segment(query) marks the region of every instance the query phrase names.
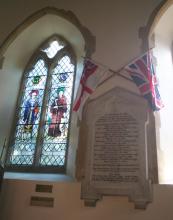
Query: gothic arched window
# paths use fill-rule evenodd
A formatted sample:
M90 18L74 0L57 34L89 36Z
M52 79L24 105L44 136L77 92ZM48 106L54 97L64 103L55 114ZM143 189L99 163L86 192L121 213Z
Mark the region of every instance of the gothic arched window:
M25 170L30 169L37 171L42 171L55 170L59 172L65 172L68 144L71 110L75 73L75 56L69 44L64 40L57 36L53 36L38 49L30 61L24 73L17 106L15 125L14 132L11 139L10 148L8 155L8 167L18 170Z

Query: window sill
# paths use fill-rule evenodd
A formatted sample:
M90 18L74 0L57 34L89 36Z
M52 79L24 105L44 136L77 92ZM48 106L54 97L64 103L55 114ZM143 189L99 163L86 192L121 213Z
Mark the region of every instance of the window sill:
M52 173L54 174L48 173L45 174L41 173L27 173L11 172L5 172L4 175L4 179L21 180L25 180L38 181L61 182L73 182L75 181L74 178L71 177L64 174L58 174Z

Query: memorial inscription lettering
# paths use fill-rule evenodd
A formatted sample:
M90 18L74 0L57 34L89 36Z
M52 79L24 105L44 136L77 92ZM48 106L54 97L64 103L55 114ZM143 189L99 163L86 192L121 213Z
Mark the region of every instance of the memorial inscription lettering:
M103 116L96 121L95 128L95 138L94 149L92 173L92 181L95 182L99 181L112 182L138 182L139 171L138 144L139 130L137 121L133 117L126 113L115 113L113 114L107 114Z
M85 107L81 132L80 148L83 159L79 165L82 179L81 196L87 206L95 206L97 200L99 200L105 195L117 195L128 196L130 201L134 202L136 208L145 209L148 203L152 201L152 181L156 175L154 168L157 165L153 162L154 150L156 147L155 143L154 128L150 120L151 119L150 114L146 100L139 96L122 88L117 87L94 100L90 100Z

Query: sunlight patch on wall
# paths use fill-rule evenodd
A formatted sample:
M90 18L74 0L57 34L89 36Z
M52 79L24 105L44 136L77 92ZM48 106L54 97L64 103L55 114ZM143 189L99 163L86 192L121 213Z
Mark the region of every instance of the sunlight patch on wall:
M173 132L172 134L173 128L173 103L172 99L173 83L173 71L172 56L171 45L169 40L165 38L160 38L160 36L156 36L156 47L154 50L154 55L157 59L156 71L159 79L160 91L162 99L164 104L164 108L160 110L159 114L160 116L160 121L159 123L156 121L157 126L159 126L159 137L157 137L158 154L159 176L159 182L162 184L173 184L173 174L172 170L173 164Z

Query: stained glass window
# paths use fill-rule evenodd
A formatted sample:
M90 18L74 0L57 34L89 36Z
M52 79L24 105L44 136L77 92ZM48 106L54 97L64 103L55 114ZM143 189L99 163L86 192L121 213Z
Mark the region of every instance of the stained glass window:
M59 42L58 39L54 39L40 48L34 63L30 64L31 68L24 73L24 78L21 91L20 92L19 104L17 107L17 114L15 126L15 131L11 143L8 162L9 166L20 168L28 167L47 168L53 167L60 168L65 167L69 135L69 130L71 110L71 105L75 72L74 59L72 63L72 55L70 54L69 45L64 42Z

